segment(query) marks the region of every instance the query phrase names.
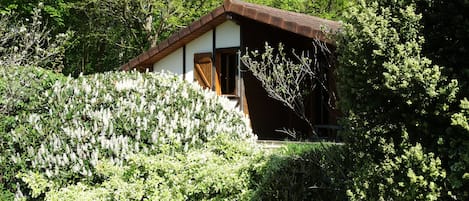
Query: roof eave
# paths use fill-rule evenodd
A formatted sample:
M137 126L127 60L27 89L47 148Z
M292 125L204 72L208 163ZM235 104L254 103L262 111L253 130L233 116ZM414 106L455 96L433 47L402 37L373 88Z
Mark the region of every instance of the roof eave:
M143 68L150 68L155 63L172 52L183 46L190 41L196 38L217 26L227 20L224 5L222 5L211 12L203 16L198 20L194 22L190 25L180 30L161 42L155 47L150 48L148 51L144 52L119 68L121 70L126 71L130 70L139 66Z

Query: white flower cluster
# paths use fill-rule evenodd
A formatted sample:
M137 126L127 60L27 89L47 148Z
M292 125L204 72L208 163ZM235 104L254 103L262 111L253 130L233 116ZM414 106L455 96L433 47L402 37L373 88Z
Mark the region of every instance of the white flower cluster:
M248 121L241 112L230 106L228 100L217 96L211 92L205 91L198 86L185 82L173 75L165 73L136 73L115 72L88 76L82 76L77 79L69 79L63 83L56 83L50 93L45 94L49 100L48 115L39 116L35 114L30 115L29 121L34 132L43 133L44 139L39 147L28 147L28 155L34 168L43 169L49 177L59 177L65 175L74 175L91 176L99 160L105 158L118 165L123 164L132 154L139 153L171 153L188 150L192 147L203 147L204 143L220 134L229 135L234 139L255 141L255 137L248 125Z
M135 89L139 84L137 80L127 79L123 79L125 80L117 81L116 86L117 91L121 91Z

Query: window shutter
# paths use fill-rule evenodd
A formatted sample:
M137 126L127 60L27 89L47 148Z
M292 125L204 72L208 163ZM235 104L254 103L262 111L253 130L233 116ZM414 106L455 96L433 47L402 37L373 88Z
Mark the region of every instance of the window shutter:
M219 78L219 73L215 71L216 72L213 72L213 67L212 54L210 53L202 53L198 54L194 54L194 78L203 88L207 88L211 90L213 81L212 78L212 73L216 73L215 74L215 80L214 82L215 86L215 90L218 95L221 95L221 88Z
M211 89L212 83L212 58L211 53L204 53L200 54L195 54L194 57L194 78L203 88L207 88Z

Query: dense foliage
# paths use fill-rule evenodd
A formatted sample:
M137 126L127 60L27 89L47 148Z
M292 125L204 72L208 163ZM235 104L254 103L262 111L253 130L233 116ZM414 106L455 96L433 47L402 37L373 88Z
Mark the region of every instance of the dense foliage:
M251 194L250 174L252 149L248 147L242 147L242 143L237 143L235 147L230 138L224 136L210 142L207 149L194 149L184 153L177 153L173 155L159 154L150 156L141 154L131 156L126 164L122 166L103 160L99 161L96 167L96 178L102 179L102 182L88 183L81 182L58 188L54 186L55 184L47 180L43 175L31 172L21 175L22 179L27 183L34 193L46 192L45 200L166 200L248 200Z
M345 200L346 196L345 192L346 188L345 184L348 179L347 174L349 171L351 161L346 156L343 145L323 143L304 144L298 143L292 143L280 148L266 158L266 160L262 160L253 179L256 185L253 198L257 200L315 200L320 201Z
M63 80L64 77L51 72L36 68L12 68L15 70L8 70L4 67L0 67L0 116L0 172L0 196L1 200L12 200L15 186L14 178L19 168L26 168L24 164L13 165L10 160L13 153L9 146L13 139L7 134L16 127L22 124L31 113L47 113L44 101L37 94L42 94L49 90L57 80Z
M70 1L56 0L44 0L39 5L36 1L28 0L0 0L0 14L11 15L17 15L21 18L31 18L33 10L39 7L44 7L41 13L44 18L44 23L52 31L52 36L69 31L74 32L74 36L68 45L65 54L63 73L77 76L81 73L87 74L114 70L159 41L166 38L172 33L210 11L217 6L221 5L222 1L214 0L185 1L181 0L174 1L148 0L104 0L100 1L92 0L74 0Z
M447 165L451 170L448 174L449 185L464 194L464 199L469 199L469 131L468 127L469 117L468 111L469 87L469 49L469 14L467 11L469 8L469 2L462 0L449 1L435 0L418 1L417 8L422 14L422 22L424 26L422 31L427 41L423 46L423 53L430 58L437 64L444 67L443 71L449 78L458 80L460 90L457 95L457 100L451 109L456 114L452 114L451 123L454 127L448 129L444 138L445 144L440 151L445 158Z
M65 28L76 31L76 40L72 43L72 47L67 51L66 60L68 68L64 73L75 75L82 73L102 72L117 69L118 67L149 48L154 46L160 41L167 38L171 34L207 13L217 6L221 5L221 1L213 0L197 0L193 1L175 0L170 1L152 0L136 0L128 1L104 0L100 1L90 0L80 0L73 3L68 3L69 8L68 13L69 18L65 20Z
M467 11L469 8L469 2L462 0L445 1L441 0L426 0L417 2L417 9L422 15L422 20L423 28L422 32L425 37L427 42L423 46L423 53L431 59L435 63L446 68L442 69L450 78L457 78L461 89L467 89L469 85L469 60L465 58L469 55L469 36L469 14ZM469 97L469 90L461 90L460 95L464 97Z
M329 193L334 192L339 200L345 196L344 181L348 166L341 146L316 144L310 145L293 144L272 153L264 151L254 144L255 140L242 113L231 107L227 100L202 89L196 84L187 83L172 75L147 73L121 72L81 76L75 79L34 67L0 67L0 196L2 200L22 199L33 200L233 200L279 200L330 199Z
M79 183L92 185L102 182L103 178L97 170L100 163L106 161L115 166L130 165L127 161L135 155L162 157L174 157L175 162L188 163L191 159L177 157L183 153L193 151L195 155L205 153L219 164L225 164L224 160L233 163L243 156L250 157L253 147L252 143L254 138L242 114L233 108L229 108L228 100L219 98L215 94L204 92L199 86L183 82L176 77L164 74L118 73L97 74L92 76L82 76L77 79L64 78L52 73L34 68L12 67L8 68L2 67L1 72L1 130L0 134L1 148L0 161L2 185L12 192L23 191L23 195L42 196L34 191L29 192L20 179L31 185L26 178L18 177L17 173L24 173L27 177L30 173L39 172L40 176L53 183L56 188ZM243 143L248 147L246 152L239 148ZM232 174L237 174L235 167Z
M422 23L422 15L418 15L415 1L391 1L365 2L361 1L356 7L352 8L346 17L343 34L339 37L339 51L338 86L341 110L347 115L344 121L344 133L348 140L351 156L355 161L352 184L348 193L351 200L414 200L467 199L469 179L468 174L469 161L467 155L468 146L467 111L467 90L460 86L467 81L458 76L451 76L445 66L437 66L423 54L422 48L433 41L425 40ZM457 74L466 72L468 67L460 67Z
M281 9L286 10L308 14L324 18L329 19L337 20L342 19L342 15L344 11L345 11L357 1L355 0L317 0L313 1L307 0L246 0L247 2L251 2L253 3L266 5Z

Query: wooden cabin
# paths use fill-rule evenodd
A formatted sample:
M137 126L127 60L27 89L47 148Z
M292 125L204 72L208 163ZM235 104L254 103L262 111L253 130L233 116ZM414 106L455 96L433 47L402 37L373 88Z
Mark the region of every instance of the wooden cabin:
M294 128L300 131L305 130L304 123L279 102L269 97L259 81L245 68L240 60L240 56L245 54L246 48L263 50L266 41L274 47L280 42L284 44L286 49L294 49L298 51L307 51L312 49L313 38L329 43L325 33L337 31L340 26L338 22L323 19L308 15L291 12L236 0L225 0L222 5L185 28L175 33L154 47L121 66L121 70L128 70L137 69L141 71L149 70L155 72L163 70L170 71L189 81L195 81L204 87L211 89L220 95L229 98L251 119L251 126L260 139L284 139L289 137L276 131L280 128ZM328 126L336 123L336 111L330 110L321 98L322 94L318 93L313 94L309 104L312 121L318 125Z

